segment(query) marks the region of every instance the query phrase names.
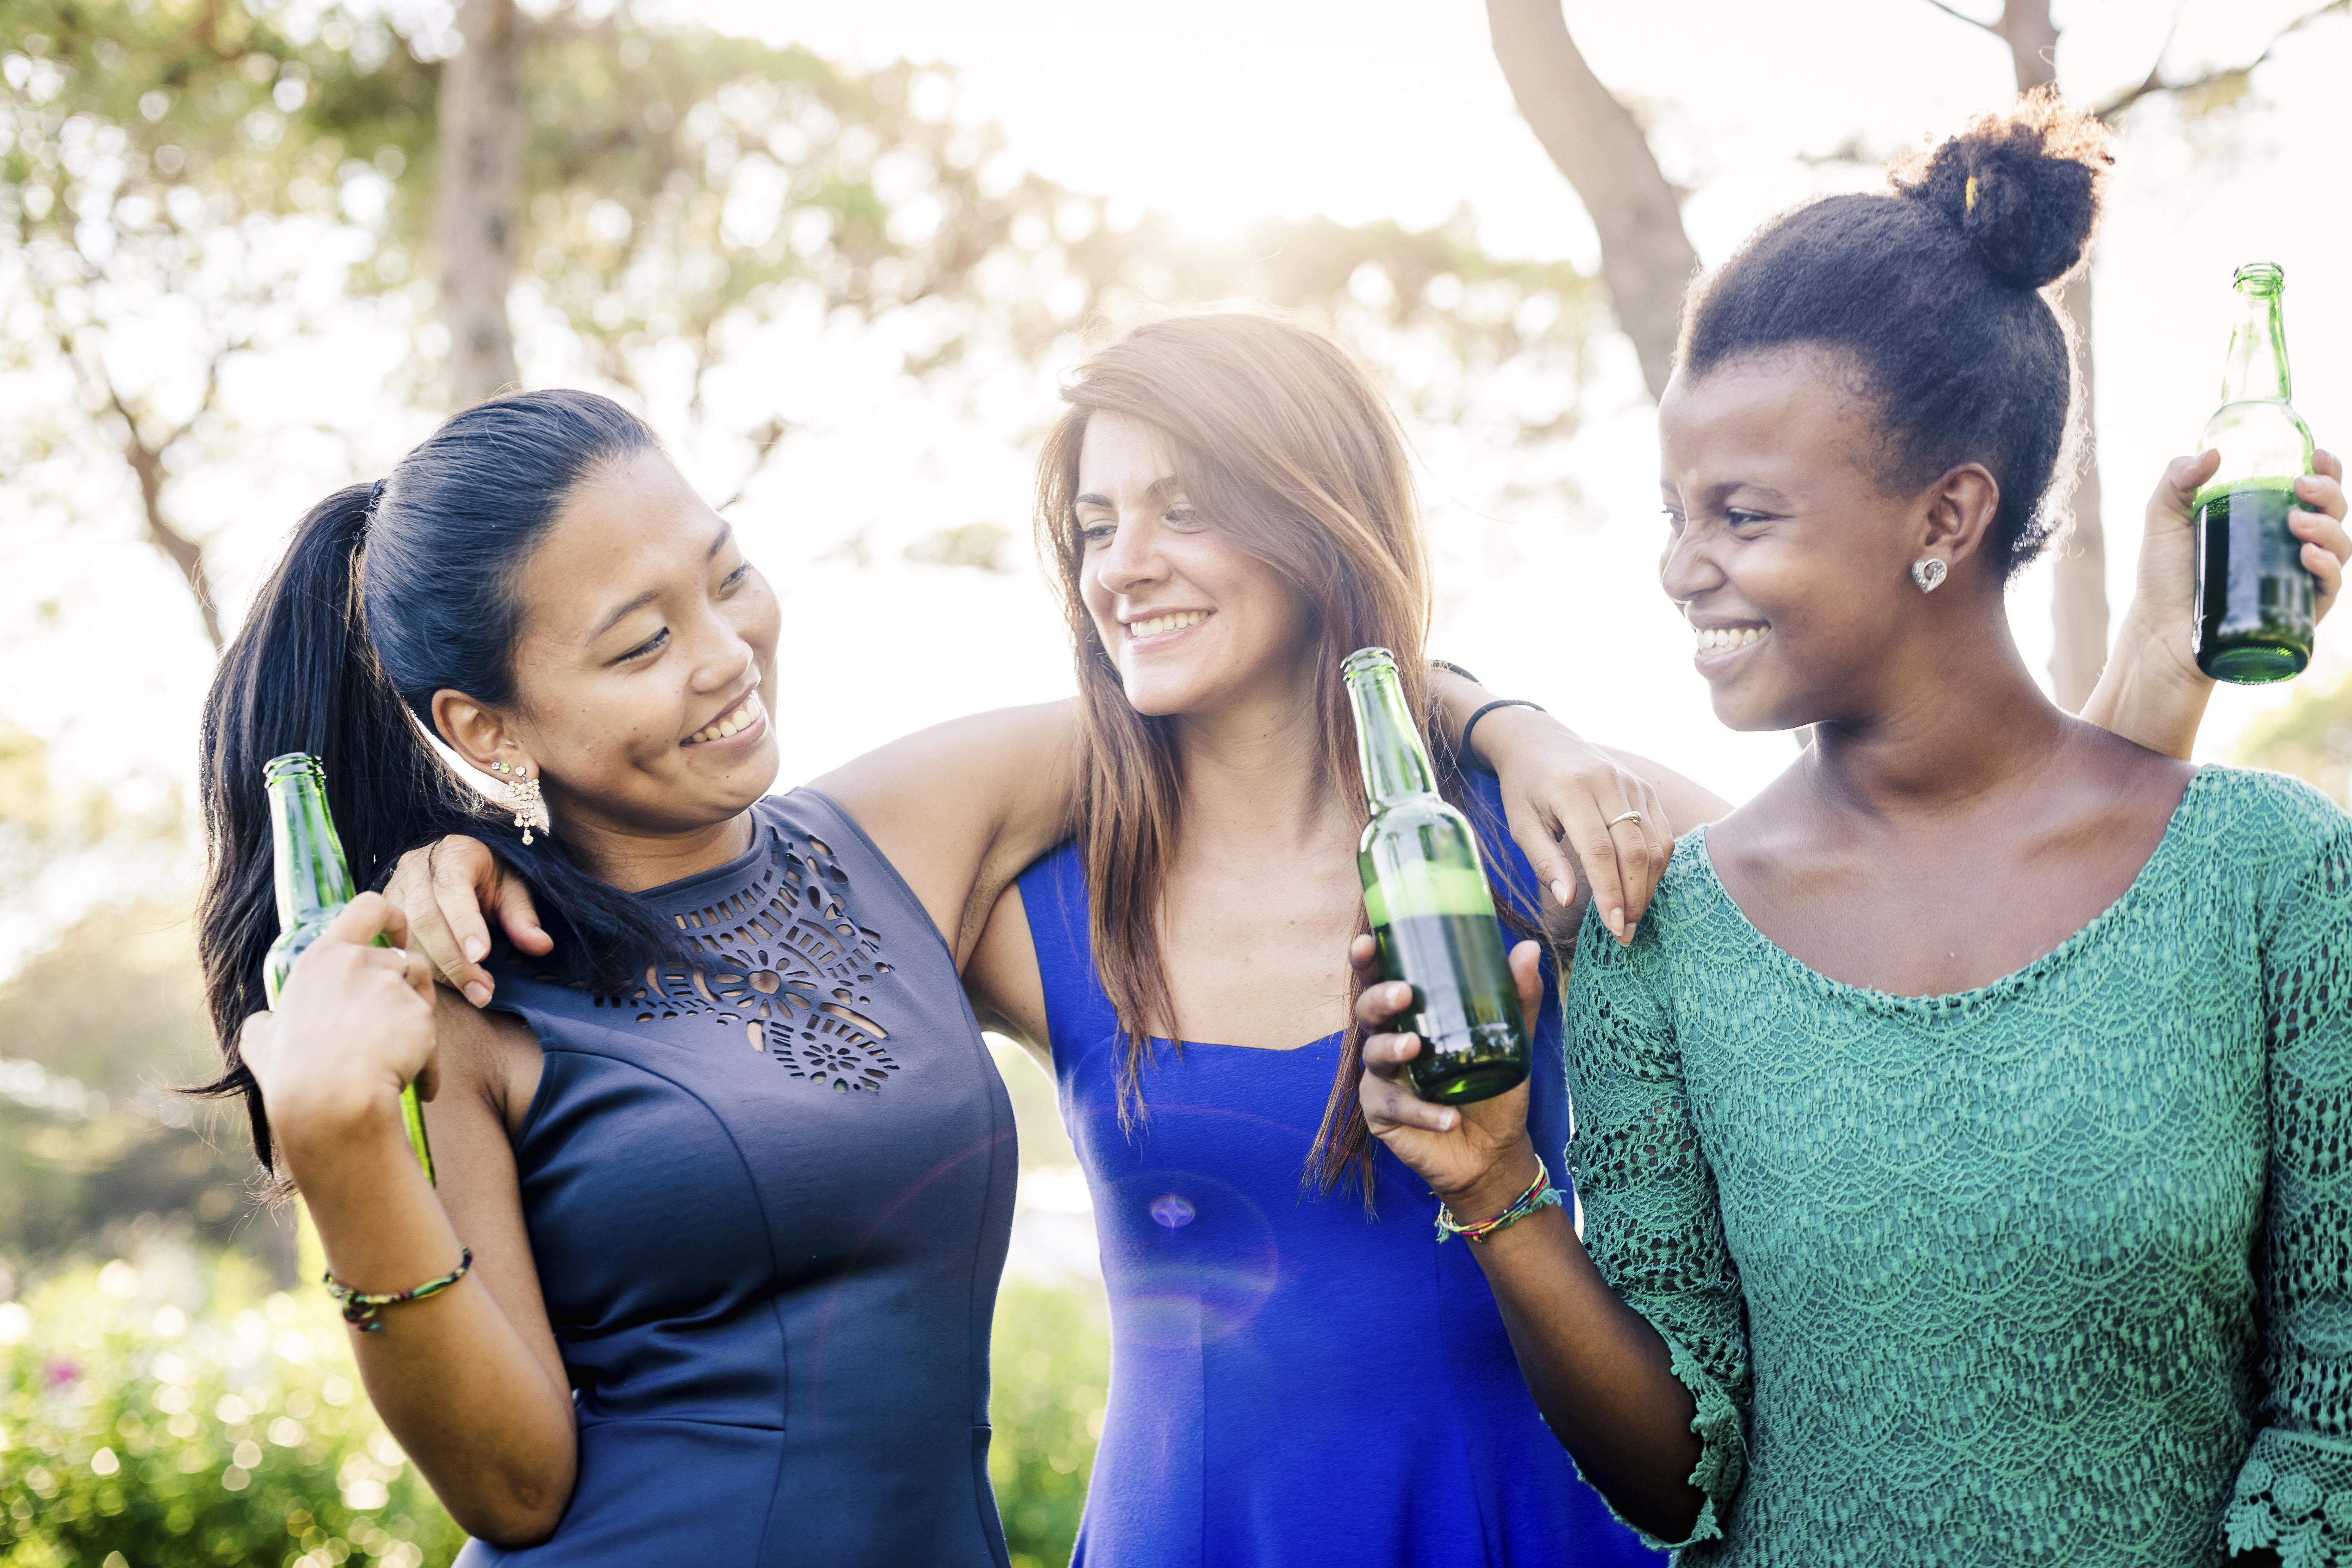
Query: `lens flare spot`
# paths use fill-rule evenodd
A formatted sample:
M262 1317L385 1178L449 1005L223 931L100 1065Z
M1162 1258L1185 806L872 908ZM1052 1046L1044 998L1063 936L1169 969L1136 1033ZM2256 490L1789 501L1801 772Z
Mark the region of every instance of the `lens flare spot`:
M1190 1225L1197 1215L1193 1204L1172 1193L1158 1197L1150 1206L1148 1211L1154 1221L1164 1227L1172 1230Z

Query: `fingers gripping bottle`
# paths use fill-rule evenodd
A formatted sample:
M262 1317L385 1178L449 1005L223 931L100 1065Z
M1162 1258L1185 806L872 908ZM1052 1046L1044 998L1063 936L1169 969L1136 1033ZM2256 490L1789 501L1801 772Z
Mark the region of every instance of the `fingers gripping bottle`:
M2282 321L2283 270L2273 263L2252 263L2239 268L2233 280L2239 313L2224 378L2221 405L2204 427L2202 446L2221 450L2220 467L2196 494L2196 592L2195 654L2200 668L2219 680L2259 684L2289 679L2302 672L2313 656L2315 580L2301 563L2301 542L2288 526L2295 479L2313 470L2313 437L2290 404L2290 379Z
M1528 1039L1475 833L1465 816L1441 798L1423 740L1406 706L1392 655L1386 648L1368 647L1349 655L1341 668L1356 721L1362 779L1371 816L1360 843L1360 873L1383 975L1412 986L1412 1002L1393 1026L1419 1035L1423 1047L1406 1074L1422 1099L1454 1105L1498 1096L1527 1079L1532 1060Z
M271 813L276 898L281 931L266 956L264 980L268 1000L274 1008L296 960L321 933L355 894L346 859L332 823L326 800L321 764L310 754L297 752L272 758L263 766ZM400 1090L401 1111L408 1137L429 1183L436 1175L415 1087L412 1081ZM389 937L378 935L377 946L392 946Z

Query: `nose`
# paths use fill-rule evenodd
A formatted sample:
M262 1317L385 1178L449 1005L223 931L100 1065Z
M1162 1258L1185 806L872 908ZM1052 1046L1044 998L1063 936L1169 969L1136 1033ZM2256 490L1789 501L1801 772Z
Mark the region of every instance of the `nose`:
M755 647L728 616L716 615L706 617L696 663L695 689L707 693L727 692L741 685L757 658Z
M1165 563L1159 552L1157 531L1149 520L1121 518L1108 544L1095 557L1095 574L1103 587L1113 595L1127 595L1166 577Z
M1725 579L1704 529L1688 523L1670 532L1660 560L1659 577L1662 589L1676 604L1685 605L1710 590L1721 586Z

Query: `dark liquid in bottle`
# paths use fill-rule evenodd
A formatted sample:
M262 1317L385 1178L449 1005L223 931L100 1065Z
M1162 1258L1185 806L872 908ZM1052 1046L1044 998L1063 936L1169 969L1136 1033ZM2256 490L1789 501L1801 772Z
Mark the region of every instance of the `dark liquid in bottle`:
M2196 655L2200 668L2214 678L2237 683L2263 683L2294 677L2308 665L2313 647L2315 580L2300 563L2301 542L2288 529L2288 514L2295 506L2289 479L2233 489L2204 502L2197 513L2197 603Z
M1406 1068L1416 1092L1423 1100L1444 1103L1469 1103L1506 1092L1527 1079L1529 1054L1521 1032L1501 929L1492 914L1400 917L1374 929L1383 974L1417 977L1411 1006L1390 1027L1420 1035L1422 1052Z

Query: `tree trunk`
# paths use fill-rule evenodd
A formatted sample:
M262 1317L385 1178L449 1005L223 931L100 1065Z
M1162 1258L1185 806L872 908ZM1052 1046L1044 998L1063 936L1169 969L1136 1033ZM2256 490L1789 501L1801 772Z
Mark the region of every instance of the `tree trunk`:
M2107 652L2109 630L2105 557L2101 515L2101 489L2093 430L2095 377L2091 339L2093 279L2086 268L2066 288L2062 300L2074 340L2078 368L2076 390L2086 451L2068 504L2074 517L2073 531L2060 541L2054 565L2051 668L2054 699L2069 711L2079 711L2097 683Z
M438 91L439 179L436 237L441 255L440 310L450 336L452 406L463 408L520 382L507 300L513 272L522 196L525 119L520 85L526 30L512 0L463 0L457 12L463 48L445 64Z
M1594 75L1570 35L1559 0L1486 0L1493 46L1519 110L1586 207L1601 239L1602 274L1620 325L1633 343L1652 397L1660 396L1674 366L1683 294L1698 261L1683 226L1676 193L1665 179L1635 118Z
M2064 289L2062 301L2075 344L2079 373L2076 389L2087 453L2068 504L2074 518L2073 532L2062 542L2053 565L2053 645L2050 666L2053 698L2069 711L2079 711L2095 688L2106 657L2109 623L2099 479L2096 462L2092 346L2092 281L2088 266ZM2006 0L1995 30L2011 49L2016 83L2021 91L2055 84L2058 31L2052 18L2050 0Z

